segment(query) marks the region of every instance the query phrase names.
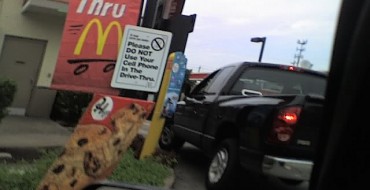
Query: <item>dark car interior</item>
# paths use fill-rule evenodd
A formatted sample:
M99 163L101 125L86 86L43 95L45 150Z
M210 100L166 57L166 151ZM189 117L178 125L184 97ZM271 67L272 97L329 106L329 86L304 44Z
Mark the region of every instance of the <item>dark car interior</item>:
M370 142L367 115L367 109L370 105L366 91L369 86L368 72L370 71L369 59L370 57L370 1L362 0L355 1L351 0L343 0L340 12L331 62L326 95L325 112L324 121L321 127L321 132L319 148L313 171L311 175L310 190L339 189L360 189L367 186L366 182L369 178L369 163L368 159Z

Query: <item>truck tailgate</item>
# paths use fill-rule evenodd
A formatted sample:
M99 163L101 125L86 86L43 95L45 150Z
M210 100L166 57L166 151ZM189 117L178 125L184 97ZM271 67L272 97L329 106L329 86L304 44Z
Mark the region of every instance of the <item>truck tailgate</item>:
M318 97L306 96L306 100L301 113L293 137L292 141L290 145L296 147L300 149L312 152L314 151L317 144L319 133L319 128L321 125L323 114L323 107L324 99Z
M300 111L299 117L295 125L293 134L290 139L288 143L275 143L267 140L267 149L269 149L269 152L275 155L289 157L293 157L305 159L312 159L314 156L316 147L318 142L319 134L319 128L322 122L324 98L319 96L308 95L301 97L298 96L295 101L291 102L293 105L283 105L286 106L302 106L301 113Z

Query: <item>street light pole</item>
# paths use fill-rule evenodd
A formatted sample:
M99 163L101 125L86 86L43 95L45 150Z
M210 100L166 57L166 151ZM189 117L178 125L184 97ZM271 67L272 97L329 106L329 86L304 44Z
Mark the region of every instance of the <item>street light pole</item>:
M266 39L266 37L263 37L262 40L262 44L259 57L259 62L261 62L263 53L264 52L264 48Z
M251 38L251 42L253 42L257 43L262 42L262 44L261 48L258 62L261 62L264 50L265 43L266 41L266 37L253 37L255 38Z

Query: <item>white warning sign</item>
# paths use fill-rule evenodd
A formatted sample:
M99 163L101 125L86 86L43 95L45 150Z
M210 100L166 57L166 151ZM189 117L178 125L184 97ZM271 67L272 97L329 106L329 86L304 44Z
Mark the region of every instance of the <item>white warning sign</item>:
M166 64L172 36L172 33L164 31L129 25L126 25L122 43L111 83L111 86L115 88L128 89L141 91L156 92L159 90L160 85Z

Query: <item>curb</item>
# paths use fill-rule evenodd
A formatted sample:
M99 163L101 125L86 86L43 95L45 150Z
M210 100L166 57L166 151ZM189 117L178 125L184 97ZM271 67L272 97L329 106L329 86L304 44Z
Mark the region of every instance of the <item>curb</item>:
M171 175L164 180L164 188L170 190L168 189L172 189L174 185L175 181L175 174L174 169L171 168L170 173L171 171Z

